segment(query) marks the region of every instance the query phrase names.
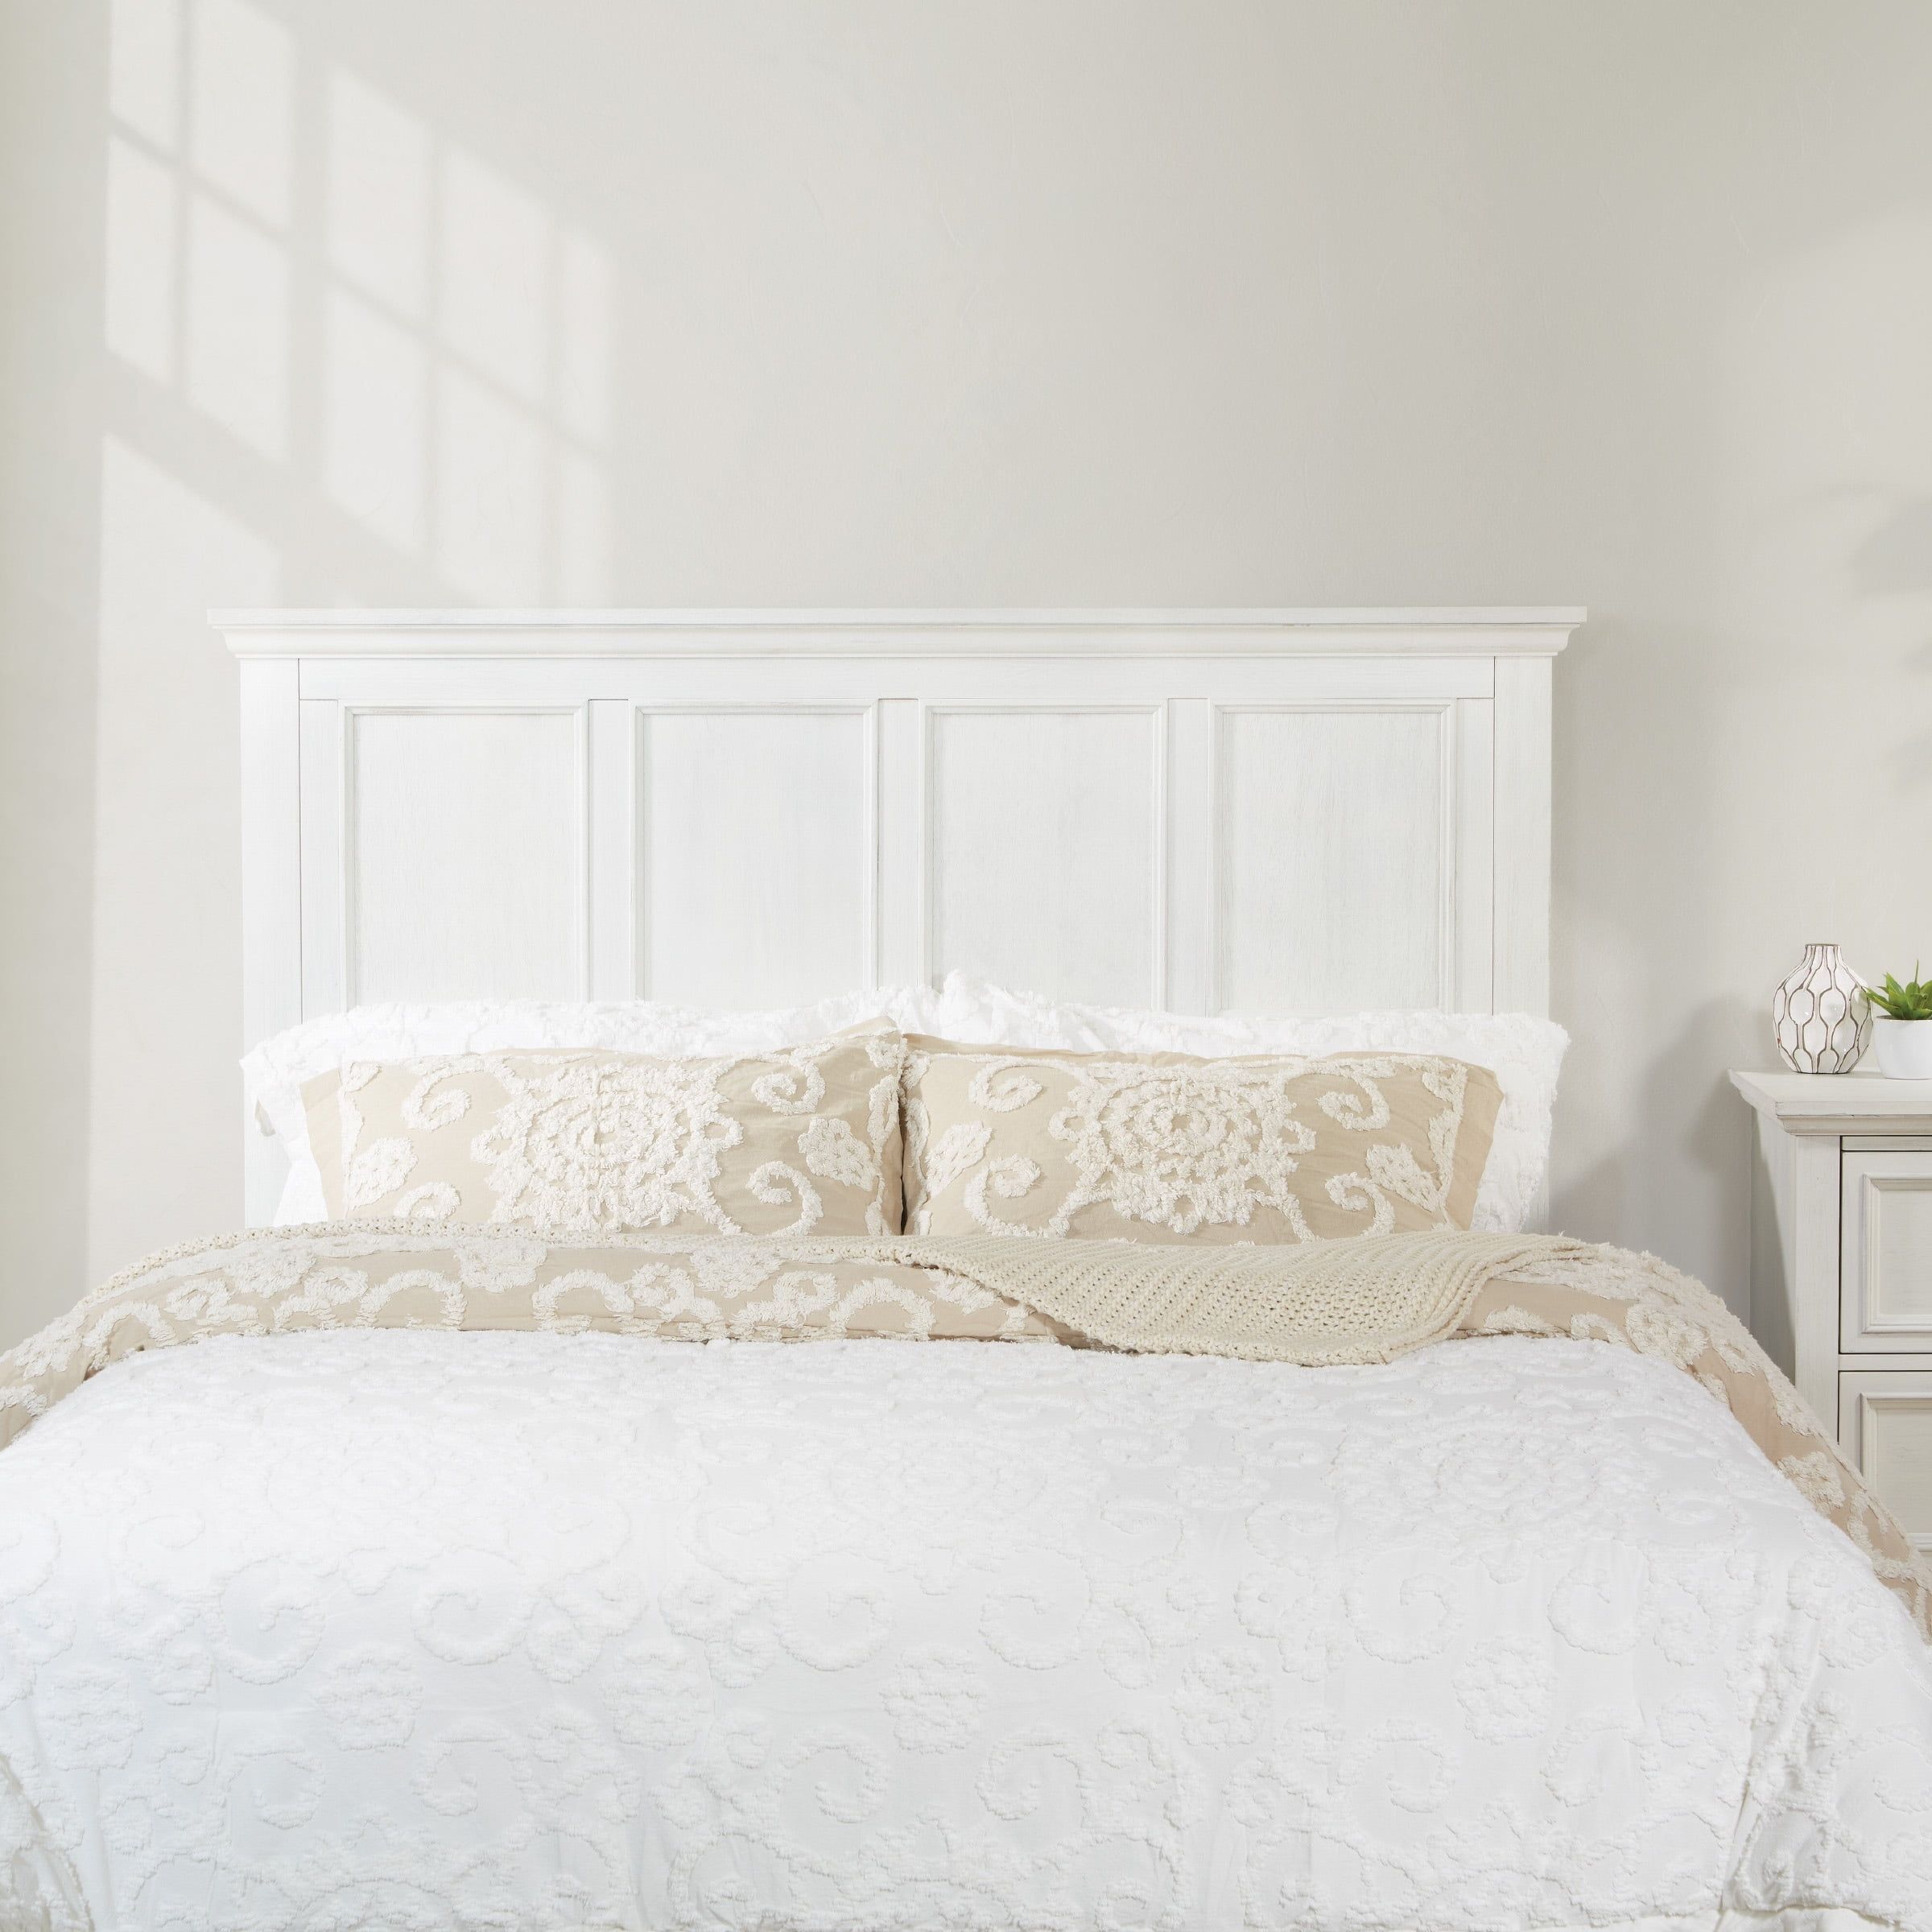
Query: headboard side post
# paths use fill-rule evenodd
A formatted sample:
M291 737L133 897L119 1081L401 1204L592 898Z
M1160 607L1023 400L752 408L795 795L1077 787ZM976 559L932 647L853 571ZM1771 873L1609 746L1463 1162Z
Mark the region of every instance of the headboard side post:
M299 664L296 658L247 658L241 662L242 931L242 1044L244 1051L303 1018L301 967L299 722ZM245 1122L245 1212L248 1225L263 1225L272 1220L286 1165L279 1147L251 1119Z

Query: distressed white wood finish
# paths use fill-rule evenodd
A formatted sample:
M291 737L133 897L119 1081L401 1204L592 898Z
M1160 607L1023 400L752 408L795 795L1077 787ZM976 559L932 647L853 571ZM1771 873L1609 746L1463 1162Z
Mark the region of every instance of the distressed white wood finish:
M251 1044L297 1022L303 1018L303 967L299 783L302 719L296 662L252 659L240 666L243 810L242 847L244 1042ZM272 1220L283 1165L273 1144L259 1136L252 1121L245 1129L245 1214L250 1226Z
M1841 1348L1847 1352L1913 1352L1932 1349L1932 1149L1894 1147L1877 1149L1847 1148L1842 1155L1841 1262Z
M638 857L635 882L638 926L633 995L690 1004L753 1007L798 1004L876 980L876 744L873 706L638 709Z
M1844 1377L1839 1439L1920 1551L1932 1551L1932 1372L1850 1373Z
M1840 1445L1872 1480L1878 1495L1932 1548L1932 1082L1894 1081L1869 1075L1827 1075L1735 1071L1731 1080L1757 1113L1757 1161L1754 1178L1752 1250L1752 1324L1761 1341L1821 1417L1836 1419Z
M1587 616L1580 607L1427 607L1424 608L952 609L231 609L211 611L210 621L240 655L314 657L396 654L465 657L527 654L533 635L568 636L572 654L630 656L732 651L756 656L893 656L939 641L968 640L971 655L1173 654L1178 642L1195 642L1220 654L1368 654L1550 658Z
M923 802L926 840L919 874L924 890L926 941L921 978L966 968L1012 986L1052 986L1064 997L1157 1008L1166 1004L1164 795L1166 759L1163 706L986 706L944 704L924 706L927 787Z
M1457 1006L1455 862L1449 837L1457 802L1447 791L1455 772L1455 701L1427 707L1230 705L1218 708L1216 836L1219 890L1216 1009L1236 1010ZM1488 1005L1487 980L1468 990ZM1487 947L1476 955L1480 970L1488 971Z
M587 723L582 706L514 709L463 707L416 709L372 705L347 708L344 716L340 849L344 1002L501 997L578 999L588 993ZM332 774L304 771L304 797L325 812Z
M217 613L244 675L247 1039L357 999L541 995L775 1006L854 985L935 977L956 965L1056 995L1192 1010L1332 1009L1386 1004L1547 1010L1550 667L1580 611ZM271 1211L277 1156L262 1142L250 1152L250 1219Z

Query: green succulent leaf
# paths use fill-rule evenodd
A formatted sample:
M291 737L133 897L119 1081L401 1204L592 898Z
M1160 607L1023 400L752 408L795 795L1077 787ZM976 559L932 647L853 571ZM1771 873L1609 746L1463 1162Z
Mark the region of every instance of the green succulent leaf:
M1874 1008L1891 1018L1901 1020L1932 1020L1932 980L1922 981L1918 977L1921 966L1915 961L1913 980L1902 984L1892 974L1886 973L1882 986L1868 986L1867 994Z

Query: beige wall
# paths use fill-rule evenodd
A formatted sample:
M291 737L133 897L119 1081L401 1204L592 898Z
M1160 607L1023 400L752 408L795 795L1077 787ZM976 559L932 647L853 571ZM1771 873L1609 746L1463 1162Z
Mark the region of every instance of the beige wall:
M1765 1056L1765 995L1806 938L1835 936L1872 966L1932 951L1932 10L1918 4L1521 0L1190 6L996 0L945 5L387 0L0 0L0 1342L145 1249L238 1216L236 679L200 613L230 602L1302 604L1587 601L1593 619L1558 667L1556 1004L1578 1039L1558 1121L1558 1213L1575 1231L1654 1248L1740 1294L1748 1134L1720 1070Z

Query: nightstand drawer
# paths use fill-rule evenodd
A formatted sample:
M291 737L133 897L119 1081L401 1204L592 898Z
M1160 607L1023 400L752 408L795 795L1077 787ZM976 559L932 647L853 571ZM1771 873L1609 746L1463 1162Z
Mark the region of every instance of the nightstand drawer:
M1932 1372L1849 1372L1840 1376L1840 1443L1919 1550L1932 1551Z
M1840 1347L1846 1353L1932 1352L1932 1149L1899 1147L1856 1149L1847 1146L1842 1157L1840 1232Z

